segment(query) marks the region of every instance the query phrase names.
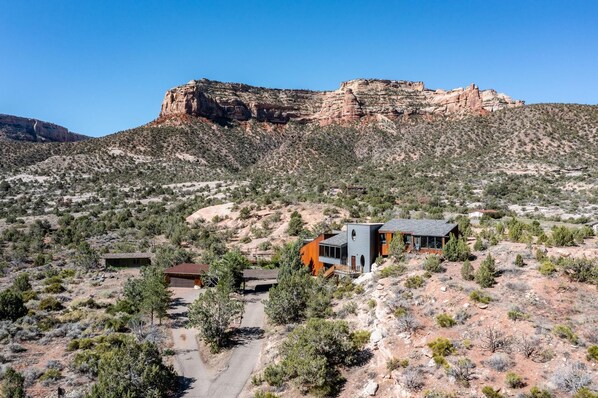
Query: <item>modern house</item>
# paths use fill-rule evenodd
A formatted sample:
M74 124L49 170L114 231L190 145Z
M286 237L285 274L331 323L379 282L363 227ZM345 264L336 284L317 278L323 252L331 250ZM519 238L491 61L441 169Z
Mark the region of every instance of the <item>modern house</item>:
M336 234L323 234L310 241L306 241L301 250L301 258L304 265L310 268L312 274L316 275L323 271L326 277L334 273L339 274L357 275L363 273L371 272L371 266L378 256L388 256L390 248L390 243L397 234L401 235L405 244L405 250L409 252L416 252L440 254L451 234L458 235L458 225L441 220L426 220L394 219L384 224L380 223L348 223L345 230Z
M105 266L116 267L136 267L147 266L151 265L151 261L154 255L151 253L107 253L101 256Z

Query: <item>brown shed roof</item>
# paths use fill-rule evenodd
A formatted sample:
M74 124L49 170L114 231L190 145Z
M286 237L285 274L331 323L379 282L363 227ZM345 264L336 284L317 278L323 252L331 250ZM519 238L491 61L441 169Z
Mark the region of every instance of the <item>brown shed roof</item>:
M198 276L207 273L209 269L209 265L205 264L182 263L164 270L164 273L168 275L196 275Z
M151 253L142 253L139 252L135 253L106 253L101 257L104 259L126 259L147 258L153 258L153 254Z

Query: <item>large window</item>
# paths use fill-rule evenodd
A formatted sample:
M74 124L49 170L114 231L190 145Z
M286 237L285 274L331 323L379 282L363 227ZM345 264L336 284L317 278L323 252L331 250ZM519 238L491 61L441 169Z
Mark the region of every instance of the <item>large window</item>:
M341 259L345 253L344 247L331 246L327 245L320 245L319 248L319 256L324 257L339 259Z
M421 239L421 248L442 249L442 238L440 237L422 236Z

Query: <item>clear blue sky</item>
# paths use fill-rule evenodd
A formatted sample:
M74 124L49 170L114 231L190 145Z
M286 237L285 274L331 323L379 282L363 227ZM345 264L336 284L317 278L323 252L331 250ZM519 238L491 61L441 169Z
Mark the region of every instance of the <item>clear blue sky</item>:
M535 1L531 0L471 1L288 1L278 0L248 1L172 1L0 0L0 112L37 118L63 125L73 131L98 136L141 125L157 117L166 89L203 77L270 87L328 90L337 88L340 81L361 77L425 81L427 87L449 89L475 83L482 88L492 88L528 102L570 102L596 104L598 100L598 1Z

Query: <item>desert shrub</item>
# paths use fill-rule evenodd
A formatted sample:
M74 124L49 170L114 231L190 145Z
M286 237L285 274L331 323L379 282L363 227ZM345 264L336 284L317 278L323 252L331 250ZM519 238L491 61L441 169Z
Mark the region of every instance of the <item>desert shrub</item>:
M492 297L483 291L479 290L475 290L471 292L469 296L471 300L481 303L486 304L490 303L492 301Z
M405 313L401 316L397 318L397 326L400 332L407 332L412 333L421 328L421 324L415 317L410 314Z
M62 376L60 369L52 368L50 369L49 369L40 376L39 380L42 381L54 381L60 379Z
M460 271L461 273L462 278L467 281L471 281L475 279L474 274L475 273L474 269L469 260L465 260L467 261L464 261Z
M581 387L576 393L573 397L574 398L598 398L598 392L592 392L589 388L585 387Z
M543 261L542 261L538 269L538 270L542 275L546 276L550 276L554 274L557 270L557 269L554 263L553 263L549 260L545 260Z
M280 398L279 396L271 392L267 391L257 391L253 396L253 398Z
M12 286L15 291L22 293L27 291L31 291L32 287L30 283L29 274L26 272L22 272L17 275L17 276L14 281Z
M362 350L365 345L370 341L371 333L370 331L366 330L358 330L351 333L351 340L355 348L359 350Z
M25 398L25 394L24 385L25 380L23 376L18 372L11 367L9 367L5 370L1 386L2 397L11 398Z
M570 246L575 246L575 238L574 231L570 229L565 226L556 226L553 227L550 239L552 244L559 247Z
M526 358L530 358L540 350L540 341L538 337L534 336L528 337L523 335L517 339L516 343L516 347L521 354Z
M474 251L482 251L486 248L485 247L480 236L477 236L473 248Z
M439 273L444 271L445 270L442 266L440 257L433 255L429 255L426 259L423 265L424 270L430 272L435 273Z
M405 282L405 287L412 289L422 288L425 283L425 281L423 277L419 275L413 275L415 276L408 277Z
M479 267L475 274L475 280L480 286L485 288L492 287L495 283L495 277L497 273L495 266L495 261L493 257L489 254L482 262Z
M377 303L375 299L371 299L367 301L368 308L373 309L377 306Z
M409 364L409 360L407 359L401 359L393 357L393 358L388 359L386 363L386 369L390 372L397 369L401 367L406 368Z
M449 261L465 261L471 256L471 252L464 238L462 237L457 238L454 234L451 234L449 239L446 243L443 249L443 256Z
M0 320L10 320L14 321L26 315L28 311L24 304L24 302L21 294L11 289L7 289L0 292Z
M555 385L561 390L568 392L576 392L585 387L589 386L592 382L592 374L586 370L586 366L582 363L577 362L558 369L553 373L552 380Z
M525 383L522 377L517 374L513 372L508 372L505 377L505 381L507 385L511 388L521 388L525 386Z
M460 324L464 324L471 316L471 314L465 309L459 309L456 313L454 317L456 323Z
M400 379L400 383L406 388L411 391L418 391L422 389L425 384L423 372L421 368L413 366L409 366L404 369L401 375Z
M574 333L570 326L561 324L555 326L552 330L554 334L560 338L569 340L572 344L578 344L579 340L578 336Z
M493 390L495 389L489 386L486 386L482 388L482 392L486 398L503 398L505 397L501 394L500 394L499 390Z
M45 290L43 290L47 293L56 294L62 293L66 290L62 284L58 283L53 283L53 284L46 286Z
M444 358L455 353L456 351L455 347L449 339L441 337L440 336L426 345L432 350L433 360L439 365L447 364Z
M473 377L473 371L471 371L475 368L475 364L468 358L464 357L459 359L453 363L447 368L447 374L455 378L456 382L460 385L464 387L469 387L470 382Z
M529 316L523 312L517 307L515 306L510 309L507 314L509 319L513 320L514 321L524 320L529 318Z
M499 353L495 353L489 358L484 361L485 364L490 367L496 371L503 372L509 368L510 368L512 364L511 360L507 354Z
M529 392L521 395L521 398L553 398L553 394L548 390L546 389L542 389L536 386L535 386L531 388Z
M594 259L589 259L585 257L581 258L565 258L561 257L558 261L557 264L568 278L573 281L598 285L598 260Z
M517 254L515 260L515 265L518 267L523 267L525 265L522 257L521 254Z
M338 311L337 316L341 318L345 317L349 314L356 314L357 312L357 305L355 302L351 301L346 303L345 303L342 308Z
M309 320L305 325L295 328L288 336L281 346L279 353L282 359L280 363L268 366L264 372L264 380L273 385L280 385L287 380L292 380L304 392L309 392L315 395L329 395L338 390L343 380L339 370L339 366L353 364L359 350L346 322L342 321L329 321L315 318Z
M394 264L392 265L388 265L382 269L380 271L380 278L394 277L398 277L399 276L405 272L406 268L404 265L398 264Z
M590 361L597 361L598 363L598 345L592 345L594 346L590 346L588 349L587 359Z
M497 351L507 351L512 343L512 338L506 335L503 331L491 326L487 327L481 337L481 345L484 349L489 351L493 353Z
M448 314L444 313L437 316L436 317L436 321L439 326L445 328L449 328L457 324L453 317Z
M58 311L64 308L62 304L55 297L51 296L45 298L41 300L38 306L39 309L45 311Z
M140 310L132 302L127 299L123 299L116 301L117 302L106 307L106 311L108 314L115 315L119 313L124 313L132 315L138 312Z

